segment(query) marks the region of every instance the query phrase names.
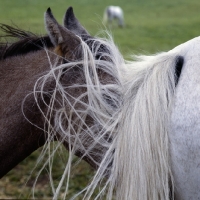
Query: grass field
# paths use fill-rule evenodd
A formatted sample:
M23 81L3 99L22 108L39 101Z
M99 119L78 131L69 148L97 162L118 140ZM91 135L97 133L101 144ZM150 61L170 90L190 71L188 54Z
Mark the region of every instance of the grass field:
M69 6L73 6L76 16L92 35L98 34L104 28L102 21L103 11L107 5L118 5L122 7L124 11L126 27L123 30L114 26L112 30L112 34L117 45L125 58L129 58L129 54L150 54L162 51L167 51L180 44L199 35L200 31L200 0L141 0L103 0L99 1L93 0L36 0L0 0L0 23L13 24L30 31L40 34L45 34L43 18L44 13L48 7L51 7L54 15L60 23L66 10ZM0 180L0 198L28 198L31 191L32 184L36 176L35 172L25 187L25 184L35 164L40 151L37 151L19 165ZM91 168L86 163L82 163L74 172L72 176L72 181L69 192L69 196L80 190L87 182L90 178L93 172ZM43 172L37 184L35 192L36 198L46 198L51 197L51 191L48 184L48 174ZM63 163L58 155L54 169L54 178L57 179L62 175Z

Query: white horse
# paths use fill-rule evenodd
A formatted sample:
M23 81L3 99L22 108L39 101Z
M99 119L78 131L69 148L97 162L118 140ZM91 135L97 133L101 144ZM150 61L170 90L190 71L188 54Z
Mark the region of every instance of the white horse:
M176 198L184 200L189 199L200 199L200 117L199 119L200 111L200 106L199 102L200 98L200 83L199 79L200 69L200 37L197 37L177 47L168 53L175 53L184 56L184 63L183 68L179 82L176 89L173 106L172 107L170 125L170 129L168 134L170 142L169 144L171 163L171 167L174 180L174 183Z
M124 22L124 17L123 10L118 6L107 6L104 12L103 22L106 24L107 22L110 27L115 19L116 21L117 19L118 26L123 27L125 25Z

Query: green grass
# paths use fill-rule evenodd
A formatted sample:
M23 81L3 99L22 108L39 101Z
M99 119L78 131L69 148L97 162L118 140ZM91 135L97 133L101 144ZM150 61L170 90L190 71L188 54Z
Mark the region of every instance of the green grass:
M43 19L44 13L50 6L57 20L61 23L64 13L69 6L73 6L76 16L91 34L94 35L104 28L101 22L104 10L107 5L118 5L122 7L124 11L126 27L121 29L114 25L112 32L115 42L124 56L128 59L130 54L148 54L163 51L167 51L180 44L199 35L200 16L199 12L200 4L200 0L122 0L65 0L0 0L0 23L12 24L13 23L22 28L40 34L44 34L45 32ZM0 198L28 198L31 190L32 185L36 176L35 172L25 187L24 185L34 166L40 151L37 151L19 165L0 180ZM73 194L80 190L87 182L91 178L93 171L84 161L73 173L69 193ZM51 191L48 182L49 182L47 173L43 172L36 187L36 198L46 198L51 197ZM62 173L63 168L63 164L57 155L56 160L56 165L54 171L54 178L58 180Z
M127 55L131 53L154 53L160 51L166 51L200 34L198 29L200 18L199 13L200 1L196 0L149 0L103 0L99 1L93 0L70 0L66 1L62 0L50 0L46 1L42 0L14 0L16 1L8 0L0 0L0 19L1 23L16 24L20 27L39 33L45 33L43 18L44 13L48 7L51 7L52 11L59 22L62 23L62 19L67 7L72 6L74 7L75 13L82 23L93 36L104 27L101 22L104 9L107 5L119 5L123 8L125 15L126 28L124 29L113 28L112 32L116 43L124 55Z
M5 198L11 198L30 199L32 196L32 189L39 171L43 163L39 164L36 169L32 173L32 169L35 167L36 161L41 151L42 150L38 150L31 155L7 174L7 175L0 180L0 199ZM67 198L78 192L89 182L93 174L94 170L86 163L82 161L77 167L72 168L71 181L69 188L68 194ZM34 194L36 198L44 198L44 199L52 197L52 193L51 188L49 184L48 167L42 171L42 172L37 181ZM53 177L55 185L58 185L60 179L64 170L64 168L68 155L66 150L62 148L63 153L60 152L56 154L54 161L53 170ZM60 192L64 194L64 186ZM74 164L77 160L77 158L74 158Z

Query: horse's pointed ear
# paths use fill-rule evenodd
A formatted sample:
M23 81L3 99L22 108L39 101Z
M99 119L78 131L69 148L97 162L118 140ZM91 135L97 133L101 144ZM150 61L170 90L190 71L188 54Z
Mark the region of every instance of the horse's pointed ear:
M60 26L54 17L52 13L50 8L48 8L46 12L44 17L45 19L45 24L47 32L51 40L54 45L55 46L56 46L60 43L63 42L63 37L61 35L60 29L59 25Z
M45 21L46 29L50 38L52 43L53 43L56 48L56 53L66 58L73 59L71 58L76 59L76 55L79 55L76 53L74 53L78 48L80 45L80 38L79 38L73 33L66 28L62 26L57 22L52 13L50 8L49 7L45 14Z
M83 27L75 16L73 10L72 6L71 8L70 6L67 10L63 20L64 26L75 34L81 36L90 36L90 35L84 27Z

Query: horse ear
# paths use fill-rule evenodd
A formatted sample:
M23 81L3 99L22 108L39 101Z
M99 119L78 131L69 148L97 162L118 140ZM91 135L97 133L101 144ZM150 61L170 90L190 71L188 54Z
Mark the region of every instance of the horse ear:
M50 38L52 43L53 43L56 48L56 53L69 59L72 59L72 55L74 60L76 58L73 56L78 55L74 53L78 48L80 45L80 39L73 33L66 28L62 26L57 22L52 13L50 8L49 7L45 14L45 21L46 29Z
M67 10L63 20L64 26L75 34L79 36L90 36L90 35L84 27L80 24L78 20L75 16L73 10L72 6L71 8L70 6Z
M56 46L60 43L62 43L64 39L63 38L61 33L61 29L60 26L54 17L52 13L50 8L48 8L45 14L45 24L47 32L51 40L54 45L55 46Z

